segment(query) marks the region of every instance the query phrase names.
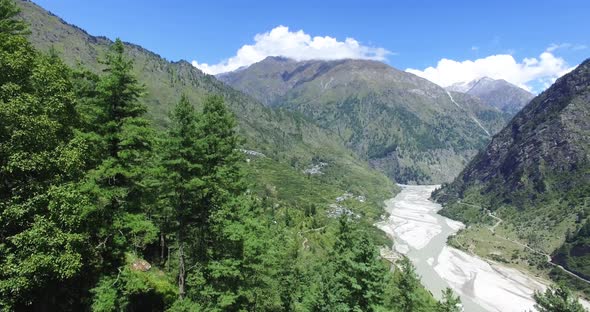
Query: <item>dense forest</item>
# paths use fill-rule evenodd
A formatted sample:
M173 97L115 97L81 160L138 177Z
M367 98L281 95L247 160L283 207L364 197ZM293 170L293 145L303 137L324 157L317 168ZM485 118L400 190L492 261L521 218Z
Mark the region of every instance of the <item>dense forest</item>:
M27 26L15 18L19 11L10 0L0 0L0 309L10 311L303 311L457 311L458 298L448 290L439 303L422 287L411 264L405 258L392 273L388 263L381 259L372 234L352 217L344 216L319 228L322 244L313 251L302 243L294 225L313 217L315 207L309 207L303 216L287 213L268 199L251 192L235 119L219 95L207 98L198 112L187 98L179 94L178 102L170 113L171 123L165 130L152 126L140 101L144 89L131 70L133 61L124 56L124 45L118 39L103 60L104 70L99 76L83 68L70 68L64 64L57 52L43 53L34 49L26 38Z

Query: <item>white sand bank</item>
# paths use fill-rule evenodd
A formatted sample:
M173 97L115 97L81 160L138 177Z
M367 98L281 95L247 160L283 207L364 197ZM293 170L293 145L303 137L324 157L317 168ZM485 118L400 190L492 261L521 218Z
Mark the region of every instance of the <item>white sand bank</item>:
M532 297L534 291L544 291L546 286L516 270L498 265L492 265L481 259L456 249L446 246L439 256L435 270L454 290L462 295L471 297L476 302L489 311L512 312L532 311L534 304Z
M410 191L403 191L394 198L386 202L386 209L390 215L390 219L376 225L393 237L397 243L406 244L415 249L422 249L429 243L432 238L438 235L442 232L441 226L433 215L437 210L439 206L427 200L435 186L427 188L419 186L404 186L404 190L412 190ZM405 248L400 249L405 250Z

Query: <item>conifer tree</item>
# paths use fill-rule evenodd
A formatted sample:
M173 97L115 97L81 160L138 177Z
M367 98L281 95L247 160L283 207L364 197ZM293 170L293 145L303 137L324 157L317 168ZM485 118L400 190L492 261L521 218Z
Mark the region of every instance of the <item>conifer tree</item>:
M330 269L324 277L327 286L324 290L322 303L328 311L373 311L378 306L382 304L382 296L385 285L384 278L387 269L380 261L377 250L363 231L358 231L352 221L348 220L347 215L340 218L338 231L334 248L331 256L325 266Z
M277 258L269 253L273 238L264 226L265 221L255 216L263 215L257 201L246 194L239 162L242 156L238 150L238 137L235 131L235 119L225 106L221 97L206 98L202 113L198 114L184 95L171 114L172 123L165 144L163 162L166 174L163 189L162 213L175 221L173 226L178 250L178 291L180 300L175 309L200 303L205 309L275 311L281 304L276 275Z
M404 257L399 263L399 269L395 280L396 286L399 290L399 292L395 299L394 299L402 312L424 311L424 305L418 293L420 286L420 281L418 276L415 271L415 269L408 258Z
M538 292L533 295L536 302L535 309L541 312L582 312L586 310L583 307L579 302L576 296L571 293L571 292L566 286L561 285L556 287L549 287L544 294Z
M97 121L101 126L96 130L101 138L102 151L97 169L91 171L87 188L95 201L101 222L95 235L102 252L103 269L107 272L115 273L122 264L124 252L128 251L136 253L141 252L144 247L156 239L157 230L151 221L147 219L142 206L143 200L151 197L145 196L148 191L143 182L146 177L146 168L152 156L152 139L154 135L149 123L143 116L147 110L139 100L143 90L133 73L133 63L125 56L123 43L117 38L106 57L104 74L97 83L97 102L99 115Z
M222 98L218 96L211 96L205 101L198 125L197 130L202 151L200 156L201 162L201 179L206 187L199 202L200 209L194 216L199 227L197 236L198 242L195 257L204 264L200 272L193 274L193 278L199 276L206 281L200 292L206 302L215 303L219 306L228 308L242 304L239 299L239 289L243 281L243 276L240 272L243 258L244 231L243 222L244 217L249 213L249 203L243 196L246 190L239 162L242 156L238 149L239 138L236 132L236 122L234 116L226 107Z
M9 35L21 35L27 33L27 28L25 23L18 19L16 17L20 11L18 7L15 6L13 0L0 0L0 34Z
M172 208L164 214L172 214L168 218L175 221L174 230L176 234L176 242L178 246L179 267L178 278L178 292L181 300L184 296L186 291L186 255L185 245L190 233L195 233L194 228L199 225L194 217L202 214L202 210L207 208L199 205L206 188L202 179L202 147L197 128L198 121L194 107L190 104L187 97L183 95L171 114L172 123L168 135L163 159L163 163L166 170L166 180L164 190L165 203Z
M460 298L454 294L452 290L449 288L444 289L442 295L442 299L438 304L437 311L440 312L463 312Z

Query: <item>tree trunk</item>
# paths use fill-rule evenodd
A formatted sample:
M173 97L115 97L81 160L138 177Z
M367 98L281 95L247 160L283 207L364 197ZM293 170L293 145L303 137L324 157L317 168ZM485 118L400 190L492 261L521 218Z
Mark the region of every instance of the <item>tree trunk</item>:
M178 279L179 295L180 299L183 299L185 294L185 266L184 251L182 242L180 242L179 247L179 275Z
M164 234L162 231L160 234L160 245L161 249L160 254L160 261L161 265L164 264L165 250L165 241Z
M167 255L166 268L167 272L170 272L170 262L171 248L172 247L168 246L167 251Z

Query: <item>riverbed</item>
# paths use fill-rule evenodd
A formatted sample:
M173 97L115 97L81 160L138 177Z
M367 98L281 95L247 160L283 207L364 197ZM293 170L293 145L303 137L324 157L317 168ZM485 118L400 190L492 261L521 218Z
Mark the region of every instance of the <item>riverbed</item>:
M442 206L429 200L430 194L437 186L411 186L401 185L402 191L394 198L386 201L386 210L390 215L388 219L376 225L394 238L394 250L406 255L412 262L424 285L439 299L443 288L450 287L460 296L466 312L482 312L486 311L501 312L519 312L533 310L534 302L532 296L535 291L543 291L546 287L543 283L517 270L491 262L446 245L447 238L463 227L462 223L444 217L436 213Z

